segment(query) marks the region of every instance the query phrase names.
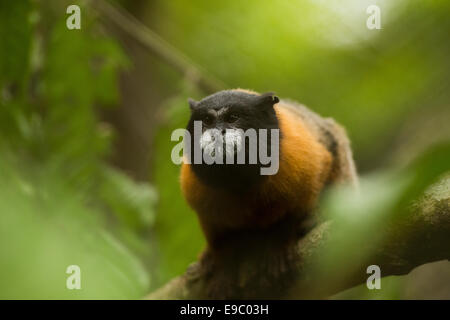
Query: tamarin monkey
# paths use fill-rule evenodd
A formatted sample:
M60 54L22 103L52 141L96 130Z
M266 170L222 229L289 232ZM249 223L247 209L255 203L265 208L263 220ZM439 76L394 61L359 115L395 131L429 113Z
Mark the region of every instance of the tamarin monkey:
M219 91L199 101L189 100L191 115L187 129L194 138L194 121L201 121L203 132L212 128L224 133L226 129L255 129L257 133L261 129L279 129L279 171L272 175L261 175L260 168L264 166L260 163L211 164L184 161L181 170L181 186L184 196L197 215L207 241L207 248L200 261L210 275L208 298L269 298L283 293L290 283L290 273L295 267L296 243L300 236L311 228L319 196L326 186L336 183L344 183L357 186L357 176L350 146L345 130L332 119L322 117L298 103L282 100L271 93L262 94L242 89ZM197 136L188 143L187 149L198 147L205 152L201 139ZM245 150L249 152L249 146L245 143ZM269 133L268 142L272 141Z

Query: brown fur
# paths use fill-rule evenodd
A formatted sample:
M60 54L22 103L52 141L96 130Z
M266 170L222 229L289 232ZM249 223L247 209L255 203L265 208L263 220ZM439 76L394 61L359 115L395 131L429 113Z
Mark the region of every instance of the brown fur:
M181 189L188 203L196 212L207 240L209 248L204 256L205 265L214 266L216 276L233 273L236 278L248 273L242 261L246 259L260 260L260 272L256 271L249 281L254 288L253 292L264 291L261 283L255 286L254 280L263 275L269 284L265 287L269 292L273 290L276 282L282 283L280 274L289 269L289 261L293 261L293 242L303 221L309 218L317 205L319 195L326 185L335 182L347 182L355 185L357 180L349 143L344 130L331 119L325 119L302 106L284 101L280 102L274 106L279 123L281 135L279 171L274 175L268 176L253 190L240 196L206 186L196 177L189 164L183 164L181 171ZM212 292L218 291L227 292L224 287L226 280L212 281L211 288ZM235 290L229 289L228 297L238 297ZM278 252L277 259L271 257L266 252ZM262 262L276 259L271 263ZM245 256L239 256L240 251ZM232 260L232 265L226 265Z

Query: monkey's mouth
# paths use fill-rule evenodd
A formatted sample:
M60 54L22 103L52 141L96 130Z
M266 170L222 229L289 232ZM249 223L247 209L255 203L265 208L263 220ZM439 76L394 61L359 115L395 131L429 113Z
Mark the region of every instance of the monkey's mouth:
M200 146L204 154L212 158L225 158L229 159L234 158L235 155L242 150L242 143L243 139L242 134L239 130L232 129L228 129L223 133L216 129L207 129L202 135L200 139Z

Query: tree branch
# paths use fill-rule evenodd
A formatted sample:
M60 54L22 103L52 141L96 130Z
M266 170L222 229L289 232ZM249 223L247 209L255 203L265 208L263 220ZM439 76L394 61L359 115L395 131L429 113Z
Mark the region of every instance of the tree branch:
M374 234L367 234L362 238L358 238L360 245L359 250L346 250L341 231L335 222L329 221L322 223L297 242L298 257L296 274L292 280L292 285L285 295L271 297L275 299L282 298L295 299L326 298L334 294L365 282L369 275L365 272L368 266L374 264L379 266L383 276L408 274L411 270L423 264L445 259L450 259L450 179L446 179L428 191L420 201L412 206L408 213L387 222L384 228L377 233L376 238L384 241L374 241ZM204 274L200 263L196 262L190 266L185 274L174 279L161 288L146 297L148 299L201 299L208 298L205 292L205 288L208 281ZM333 251L333 268L326 264L319 264L323 256L329 254L329 248L341 248ZM352 236L346 234L347 239Z
M383 230L376 231L377 235L370 233L359 239L359 250L351 252L339 245L340 237L339 230L334 230L331 222L313 231L304 239L299 242L299 249L304 260L303 268L305 272L300 275L295 285L289 294L288 298L325 298L344 290L366 282L368 275L366 270L369 265L379 265L383 276L400 275L406 275L415 268L423 264L450 258L450 200L449 183L445 183L446 189L435 188L409 210L407 215L386 223ZM332 271L319 267L316 261L330 246L341 248L334 257L336 263ZM381 243L375 239L385 239Z
M140 43L147 49L165 62L186 77L187 80L195 85L204 92L211 93L221 90L227 86L224 83L211 75L205 70L198 66L179 50L172 46L141 22L125 10L105 0L96 0L89 2L95 10L100 13L101 18L106 19L123 32Z

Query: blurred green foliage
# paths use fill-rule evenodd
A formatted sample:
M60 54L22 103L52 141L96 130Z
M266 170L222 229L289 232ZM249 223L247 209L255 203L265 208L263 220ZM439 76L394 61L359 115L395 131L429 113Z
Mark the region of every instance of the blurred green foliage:
M0 199L1 205L0 226L1 254L0 279L1 284L0 299L121 299L140 298L146 293L149 279L145 269L135 256L113 236L102 227L102 218L96 210L87 206L86 193L76 189L61 178L60 173L43 168L39 174L31 178L16 167L6 164L2 160L0 164ZM71 265L78 265L81 270L81 290L67 290L66 285L66 268Z
M99 119L98 108L116 105L120 97L117 85L118 71L128 66L128 61L115 40L105 35L88 8L83 6L82 32L67 30L65 9L70 3L65 1L49 1L44 4L28 1L1 1L0 18L1 41L0 60L1 71L0 128L1 179L0 192L1 205L0 220L2 244L0 251L0 265L1 298L140 298L148 291L149 274L135 254L141 253L140 258L146 259L144 252L149 250L142 233L153 224L156 192L147 182L138 184L105 163L105 157L109 155L113 133L110 127ZM66 268L72 264L80 265L82 290L66 290Z
M164 109L168 111L165 114L165 120L158 130L155 147L159 151L155 154L154 165L156 167L154 181L160 195L158 206L158 213L155 227L157 232L159 265L157 277L155 279L156 283L160 284L172 277L183 272L188 264L194 262L204 245L204 240L195 214L188 206L181 194L181 190L178 184L180 167L172 163L171 158L172 147L174 143L169 140L174 129L183 128L186 124L186 119L189 115L189 109L184 98L176 97L166 102Z
M419 199L430 185L439 181L441 186L450 187L450 179L444 175L449 171L450 147L450 141L432 147L402 170L398 170L365 176L361 181L361 188L359 194L355 195L350 189L338 188L330 191L324 200L321 214L327 219L333 220L336 236L340 240L321 251L318 255L318 263L312 266L310 272L324 272L324 270L340 270L344 267L348 275L358 271L361 261L365 261L373 253L368 250L363 250L368 233L372 245L382 244L386 241L390 241L386 226L393 221L404 218L406 214L411 213L411 202ZM401 279L390 279L385 283L389 286L380 291L376 290L370 291L364 285L347 296L343 294L339 295L340 298L350 297L381 298L401 298L398 292L401 291ZM333 279L331 274L329 282L339 281L342 279Z

